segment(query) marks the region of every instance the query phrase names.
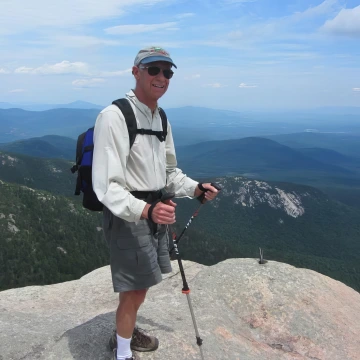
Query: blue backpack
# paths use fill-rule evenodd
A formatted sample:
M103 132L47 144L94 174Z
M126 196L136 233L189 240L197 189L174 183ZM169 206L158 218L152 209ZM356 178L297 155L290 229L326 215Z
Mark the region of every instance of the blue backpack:
M83 199L82 203L84 208L93 211L103 211L103 205L97 198L92 186L92 167L94 143L93 139L94 127L92 127L85 132L79 135L77 142L76 155L76 164L71 169L72 173L78 172L77 177L75 195L79 195L83 192ZM137 124L135 115L129 102L127 99L119 99L112 102L112 104L118 106L125 118L129 134L129 145L131 149L137 135L137 134L146 135L154 135L162 142L166 140L167 132L167 118L163 109L159 108L159 112L162 120L162 131L155 131L148 129L137 129Z

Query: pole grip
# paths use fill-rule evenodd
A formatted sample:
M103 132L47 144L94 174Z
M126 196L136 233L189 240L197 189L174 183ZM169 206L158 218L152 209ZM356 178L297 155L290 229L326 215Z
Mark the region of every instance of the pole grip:
M163 193L160 199L161 202L163 202L171 199L175 197L175 193Z
M198 195L197 200L201 202L203 205L206 201L205 196L205 192L210 191L207 189L205 189L203 193L199 196ZM211 185L217 189L218 191L222 190L221 186L217 183L212 182ZM202 187L203 189L202 183L200 183L199 189L202 190Z

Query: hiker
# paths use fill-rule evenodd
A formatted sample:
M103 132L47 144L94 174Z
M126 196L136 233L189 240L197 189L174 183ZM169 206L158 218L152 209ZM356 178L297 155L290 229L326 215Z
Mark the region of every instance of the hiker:
M139 51L135 59L132 73L136 81L135 88L127 93L126 97L136 117L137 128L148 130L138 133L130 149L129 142L129 134L125 118L119 107L111 105L102 110L97 118L94 131L94 144L92 172L93 179L92 184L97 197L104 206L103 215L103 226L106 240L110 249L110 263L114 291L119 293L119 303L116 314L116 330L108 343L113 350L113 360L132 360L139 359L138 355L131 351L152 351L158 348L158 339L135 326L138 309L144 301L148 289L162 281L162 274L171 272L169 249L168 225L176 222L175 211L176 204L171 200L159 201L162 189L175 193L175 197L198 197L204 193L206 200L213 200L217 194L217 189L208 183L199 183L186 176L177 166L171 126L167 123L167 133L163 133L163 115L156 101L167 91L173 72L172 68L177 68L167 51L159 47L148 47Z

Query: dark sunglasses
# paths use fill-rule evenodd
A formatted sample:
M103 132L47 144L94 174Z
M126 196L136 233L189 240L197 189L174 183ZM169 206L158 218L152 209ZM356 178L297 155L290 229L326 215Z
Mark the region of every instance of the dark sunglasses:
M161 70L162 70L163 74L166 79L171 79L174 73L173 71L169 69L161 69L160 67L156 66L142 66L139 68L146 69L147 69L149 75L151 76L155 76L159 74Z

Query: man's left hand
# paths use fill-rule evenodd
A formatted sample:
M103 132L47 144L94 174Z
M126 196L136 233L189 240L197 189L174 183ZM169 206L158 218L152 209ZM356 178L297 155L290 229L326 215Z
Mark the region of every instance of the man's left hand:
M204 193L205 199L208 201L212 200L217 196L219 191L209 183L202 183L202 186L209 191L204 192L198 188L198 185L195 189L194 197L198 197Z

